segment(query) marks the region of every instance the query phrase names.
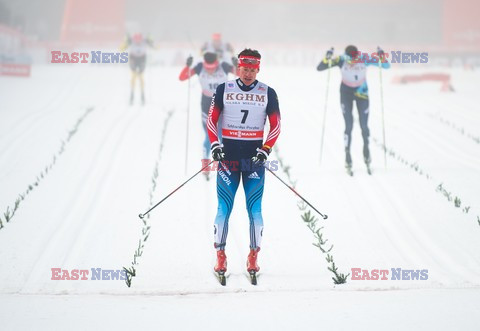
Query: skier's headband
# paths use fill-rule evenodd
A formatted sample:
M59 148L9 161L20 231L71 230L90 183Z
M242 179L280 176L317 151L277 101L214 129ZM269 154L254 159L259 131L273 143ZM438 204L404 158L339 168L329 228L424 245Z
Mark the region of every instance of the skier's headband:
M204 68L208 70L212 70L217 68L219 64L218 60L215 60L213 63L209 63L205 61L203 63Z
M256 57L252 56L240 56L238 66L241 67L243 66L244 67L256 69L259 69L260 65L260 59Z

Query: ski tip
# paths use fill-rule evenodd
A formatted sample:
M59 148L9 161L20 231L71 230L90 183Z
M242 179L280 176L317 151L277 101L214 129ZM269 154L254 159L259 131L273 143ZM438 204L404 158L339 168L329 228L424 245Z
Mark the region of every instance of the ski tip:
M328 215L323 215L323 219L325 220L328 219Z
M346 164L345 167L346 172L349 176L353 176L353 173L352 166L348 164Z
M219 281L221 285L222 286L226 286L226 280L225 276L221 276L219 277Z
M257 284L257 278L255 274L253 275L251 275L251 284L256 286Z
M256 272L254 270L251 270L249 271L250 281L252 285L257 285L257 279Z
M219 282L222 286L226 286L226 277L225 272L219 271L221 272L215 272L216 275Z
M142 214L140 214L137 216L141 219L145 218L144 217L144 215Z

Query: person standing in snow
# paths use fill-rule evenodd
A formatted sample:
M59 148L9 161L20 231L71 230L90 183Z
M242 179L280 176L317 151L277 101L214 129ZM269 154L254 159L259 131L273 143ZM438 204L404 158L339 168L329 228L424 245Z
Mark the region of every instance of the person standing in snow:
M263 232L263 220L261 210L262 198L265 179L265 169L264 164L270 153L280 133L280 113L277 95L274 89L255 79L260 68L261 55L257 50L245 49L238 54L238 78L217 86L209 112L207 125L213 160L218 161L217 182L218 209L214 224L214 246L217 252L217 261L214 271L218 273L225 273L227 266L225 250L228 231L228 224L234 201L237 188L242 179L250 225L250 250L247 260L247 271L254 273L258 272L257 255L260 250ZM218 141L217 124L220 115L222 115L222 144ZM269 132L264 142L264 126L268 116L270 127Z
M351 172L352 160L350 152L351 142L351 134L353 127L353 102L355 101L359 115L359 119L363 140L363 151L364 161L368 167L371 162L371 157L369 149L369 130L368 126L369 104L368 88L366 80L366 68L369 64L378 66L378 60L374 62L367 58L360 58L360 53L356 46L350 45L345 48L345 54L339 56L332 59L333 52L331 50L327 51L325 58L320 63L317 67L317 70L322 71L331 67L337 66L341 69L342 81L340 88L340 98L342 111L345 122L344 140L345 152L346 156L345 160L347 169ZM382 68L386 69L390 68L390 64L385 58L384 51L379 48L377 54L381 62Z
M207 52L212 52L216 53L219 60L225 62L229 63L236 67L237 58L233 54L235 53L231 44L223 41L220 33L213 33L211 40L205 43L201 48L202 53Z
M203 56L203 62L200 62L190 69L194 59L190 56L187 58L186 65L182 70L179 76L180 81L184 81L197 74L198 76L202 90L201 106L202 114L202 122L205 133L205 137L203 147L203 158L208 160L210 153L210 143L207 131L207 125L206 125L208 114L212 99L212 97L217 87L228 80L228 73L234 73L235 69L233 66L225 62L220 62L217 57L217 54L213 52L205 52Z
M146 63L146 55L148 47L154 48L154 45L152 39L148 37L144 37L141 33L136 33L131 38L128 34L120 49L123 51L129 49L129 65L132 73L131 78L131 85L130 104L133 104L134 98L134 94L136 83L137 77L140 85L141 95L141 101L143 105L145 103L144 84L144 80L143 73L145 69Z

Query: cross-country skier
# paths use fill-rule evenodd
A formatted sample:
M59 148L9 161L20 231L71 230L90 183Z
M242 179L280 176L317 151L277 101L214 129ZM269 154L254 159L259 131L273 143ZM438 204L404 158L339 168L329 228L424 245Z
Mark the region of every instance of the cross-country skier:
M125 40L121 47L122 52L123 51L128 49L129 53L129 65L132 73L131 80L131 85L130 104L132 104L134 100L134 94L137 77L140 83L141 95L141 100L143 105L145 103L144 86L144 80L143 73L145 69L146 63L146 55L148 47L154 48L153 41L148 37L145 38L142 34L136 33L131 38L128 34Z
M368 167L371 162L371 157L369 149L369 130L368 126L369 104L368 88L366 80L366 66L371 65L378 66L378 59L380 59L382 68L389 69L391 64L385 59L384 51L379 48L377 54L377 63L373 62L374 58L362 57L356 46L350 45L345 48L345 54L332 58L333 52L328 50L325 57L316 68L321 71L329 68L329 61L331 61L331 66L337 66L341 69L342 81L340 88L340 98L342 111L345 122L344 140L346 157L346 166L347 170L351 175L352 160L350 152L351 142L351 134L353 127L353 102L355 101L359 115L359 119L363 140L363 151L364 161Z
M210 41L206 42L201 49L202 53L207 52L213 52L217 53L218 59L221 61L229 63L235 66L237 59L234 55L234 51L231 44L223 41L220 33L213 33Z
M217 262L214 269L219 275L223 275L227 269L227 263L225 249L228 231L228 224L238 186L242 179L246 200L246 205L249 217L250 227L250 252L247 259L247 271L254 276L259 269L257 262L257 255L260 249L263 232L263 221L261 208L265 177L265 171L264 164L280 132L280 113L277 95L274 89L255 79L260 67L261 56L257 50L245 49L238 56L238 69L239 78L227 82L218 86L212 100L207 125L213 160L218 161L217 184L218 208L214 224L214 245L217 251ZM218 141L217 124L220 115L222 115L222 144ZM264 139L264 126L268 116L270 129L266 139Z
M187 58L186 65L182 70L178 78L182 81L186 80L197 74L202 88L201 108L202 110L202 122L205 133L205 137L203 147L203 158L208 160L210 153L210 143L207 131L207 118L213 95L217 87L228 80L228 73L234 73L235 69L233 66L225 62L218 61L216 52L206 52L203 57L203 61L190 68L193 62L193 58L191 56Z

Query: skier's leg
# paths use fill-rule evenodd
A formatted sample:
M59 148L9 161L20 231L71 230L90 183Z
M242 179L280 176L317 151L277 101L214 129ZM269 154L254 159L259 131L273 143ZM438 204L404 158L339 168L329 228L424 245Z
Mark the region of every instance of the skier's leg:
M132 73L131 78L131 88L132 92L134 91L136 83L137 74L136 70L132 70L131 73Z
M345 121L344 142L346 157L346 163L349 167L352 162L350 154L351 139L351 135L353 127L353 117L352 113L353 105L353 95L342 91L340 93L342 112Z
M144 77L143 72L139 72L141 73L138 73L138 76L140 84L140 88L142 95L144 92Z
M139 58L138 69L138 75L140 83L141 95L141 99L143 104L145 102L144 87L144 72L146 64L146 56L145 56L140 59Z
M141 96L141 101L143 105L145 102L144 85L144 77L143 72L141 73L139 73L138 76L140 84Z
M265 168L262 166L258 166L251 169L242 170L242 180L246 198L246 206L249 217L250 229L250 248L255 250L261 246L263 230L262 203L265 178Z
M137 70L137 62L135 58L133 57L132 57L129 62L129 66L131 70L131 79L130 83L131 87L130 99L130 103L133 103L134 97L134 93L136 80Z
M369 148L369 136L370 134L368 126L369 106L369 98L362 98L356 97L356 103L359 115L359 120L362 132L363 141L364 143L363 147L363 151L364 159L366 163L370 163L371 159Z
M224 250L225 248L228 232L228 221L233 208L235 194L239 184L240 178L240 171L231 171L230 169L226 169L219 163L217 175L217 190L218 206L217 213L214 224L214 238L215 248L218 250Z
M131 72L131 79L130 83L131 87L130 99L130 103L132 103L134 99L134 94L136 78L136 72L137 71L133 70Z
M257 258L261 245L264 225L261 210L262 199L265 179L265 169L262 165L246 171L242 171L242 178L246 199L246 205L249 217L250 227L250 251L247 260L247 271L254 274L260 270L260 269L257 263Z

